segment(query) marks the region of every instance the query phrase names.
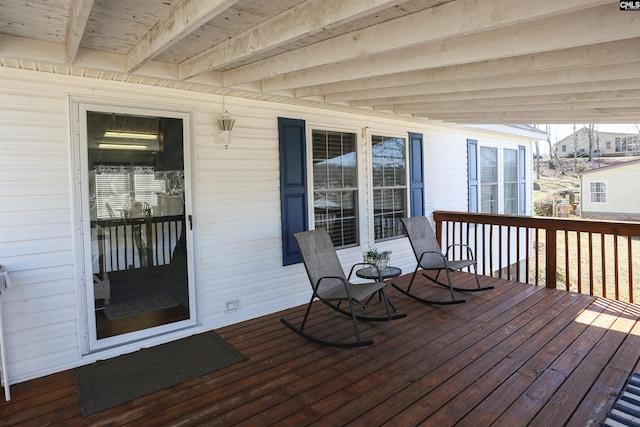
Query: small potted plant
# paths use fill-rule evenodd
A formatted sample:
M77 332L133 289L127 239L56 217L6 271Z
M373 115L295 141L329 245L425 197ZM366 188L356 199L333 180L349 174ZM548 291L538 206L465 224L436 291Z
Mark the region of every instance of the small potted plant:
M367 250L363 252L363 262L374 263L380 270L384 270L387 266L390 258L391 251L380 251L374 246L369 245Z

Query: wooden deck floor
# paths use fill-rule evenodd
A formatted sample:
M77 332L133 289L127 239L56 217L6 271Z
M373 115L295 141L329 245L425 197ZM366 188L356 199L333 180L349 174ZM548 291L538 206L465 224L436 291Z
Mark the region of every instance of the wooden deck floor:
M389 286L389 295L399 310L408 313L407 318L390 322L361 322L363 337L375 339L375 345L354 349L339 349L317 346L292 333L279 322L281 316L297 322L303 314L303 306L217 330L249 360L92 416L82 419L73 371L69 371L12 386L12 401L0 403L0 425L156 425L337 426L341 425L458 426L573 426L600 425L632 372L640 372L640 306L483 277L483 282L495 284L496 290L466 295L467 303L454 306L434 306L415 303ZM315 331L321 335L337 331L347 338L350 333L348 320L318 304L312 312ZM460 273L454 276L457 283L469 283L470 275ZM366 311L380 311L383 304L372 304ZM425 294L441 291L425 285ZM406 284L407 275L395 280Z

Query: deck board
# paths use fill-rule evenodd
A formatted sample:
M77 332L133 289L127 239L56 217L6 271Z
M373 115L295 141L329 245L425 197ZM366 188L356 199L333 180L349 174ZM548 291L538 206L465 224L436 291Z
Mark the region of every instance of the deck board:
M296 325L305 313L302 306L219 329L218 333L246 356L248 360L85 418L81 415L73 370L12 386L12 402L0 402L0 426L25 425L212 425L281 426L386 425L391 426L436 425L483 426L493 425L597 425L604 419L632 371L640 371L640 306L484 277L482 285L495 284L496 290L464 294L467 303L453 306L434 306L413 301L389 286L387 292L398 309L409 316L390 322L360 322L362 336L376 340L373 346L351 349L324 348L297 336L278 321L283 316ZM312 311L308 330L328 338L351 339L349 320L318 304ZM426 285L414 289L431 298L447 298L447 290ZM383 314L383 304L374 301L367 309L368 314ZM459 273L453 276L458 283L471 283L469 274ZM410 275L394 279L399 285L406 285Z

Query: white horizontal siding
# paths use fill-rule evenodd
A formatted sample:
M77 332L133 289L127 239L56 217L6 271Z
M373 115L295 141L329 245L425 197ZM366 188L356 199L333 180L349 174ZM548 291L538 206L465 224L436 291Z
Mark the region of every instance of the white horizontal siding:
M440 131L427 133L424 137L425 165L425 206L426 214L430 215L434 210L468 211L467 139L472 136L459 133Z
M10 378L28 378L51 370L48 365L56 362L56 354L60 352L77 357L77 326L75 277L71 234L72 226L71 215L68 120L66 99L63 92L46 84L14 81L9 84L2 84L2 101L0 115L0 261L11 272L12 288L3 294L5 328Z
M581 181L582 189L581 208L584 213L640 214L640 164L635 163L630 165L613 167L599 171L590 172L583 175ZM606 203L595 203L591 202L590 184L597 182L606 182Z
M365 128L375 129L374 133L405 134L409 131L424 134L427 214L436 209L467 210L466 139L483 137L482 131L452 129L335 112L226 97L224 107L237 119L228 149L214 141L215 123L222 110L221 96L79 77L0 69L3 102L0 107L0 262L10 271L13 287L3 295L11 382L21 381L136 349L138 343L84 357L80 356L78 305L84 298L78 285L74 232L74 210L69 109L69 95L99 100L127 101L128 106L161 106L193 111L191 156L193 177L194 254L201 326L192 332L237 322L306 302L309 297L308 279L302 265L282 266L279 180L278 117L305 119L309 127L344 129L358 134L359 150L366 152ZM416 264L407 238L381 242L380 247L393 251L391 262L409 273ZM345 268L362 259L359 247L338 251ZM225 314L225 300L241 299L241 310ZM152 340L156 343L189 333L185 331ZM368 212L364 204L362 220L366 228ZM360 176L360 184L366 189L367 177Z

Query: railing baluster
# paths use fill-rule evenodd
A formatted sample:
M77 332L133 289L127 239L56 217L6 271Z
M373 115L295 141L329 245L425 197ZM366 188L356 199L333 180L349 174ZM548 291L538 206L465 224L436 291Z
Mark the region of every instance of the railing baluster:
M578 293L582 293L582 260L581 253L582 241L581 236L582 238L582 232L576 232L577 236L577 285Z
M632 244L633 240L631 235L627 235L627 242L628 262L627 260L628 266L628 276L629 298L629 302L634 303L634 297L633 299L634 292L632 276L633 278L633 263Z
M570 259L569 250L569 232L565 230L563 234L564 234L565 244L564 243L565 249L565 290L569 291L570 287L569 276L570 276L569 263Z
M531 244L530 239L530 233L529 228L526 227L524 228L525 232L525 283L529 283L530 279L530 260L529 251L531 246L529 245ZM517 259L520 259L519 255Z
M588 239L589 246L588 244L589 256L589 283L590 295L593 295L594 290L593 273L593 233L589 231L588 236L589 241Z
M613 247L614 257L614 273L615 293L615 299L618 300L620 299L619 284L619 272L618 245L618 237L615 233L613 236L613 243L614 249Z
M519 226L515 228L517 234L516 235L516 255L515 253L516 259L516 280L519 281L521 280L520 269L520 237L521 230Z
M119 252L117 249L118 248L120 247L119 242L119 233L118 226L116 226L116 251L115 250L116 256L116 263L117 271L121 271L120 265ZM123 236L126 240L126 226L123 226ZM126 261L125 259L125 263L126 265Z
M474 228L473 226L474 232L474 254L477 260L478 254L478 230L479 224L476 222L474 222ZM480 267L482 267L482 274L484 274L484 267L480 265L478 261L476 268L478 268L478 272L480 272Z
M601 239L601 266L602 288L602 295L605 299L607 297L606 284L606 259L605 252L606 254L605 245L605 237L604 233L600 233Z
M545 286L548 288L557 288L557 278L557 237L555 229L548 229L546 236L545 254L546 270L546 275Z
M158 232L159 227L158 226L162 223L152 223L152 229L154 232L154 239L155 243L153 246L155 254L155 265L160 265L159 250L159 230Z
M489 238L489 262L490 274L493 278L494 267L493 256L493 247L494 225L490 225Z
M512 227L508 226L506 226L507 238L507 250L506 254L507 258L507 280L512 280L511 277L511 237Z
M466 222L466 244L470 246L468 247L471 247L470 236L470 223L468 222ZM471 267L468 267L468 271L471 271ZM475 253L474 251L474 255L475 257Z
M503 233L502 225L498 225L497 227L498 241L498 268L497 266L498 277L503 278L503 259L502 261L503 256L502 237L502 231ZM491 227L495 229L495 226Z
M536 256L536 286L540 284L540 254L538 249L540 246L540 229L536 227L536 248L535 252Z
M463 228L462 227L462 222L460 221L456 221L454 227L454 231L457 225L459 240L462 244L463 242L462 236L463 238L462 232ZM458 250L459 248L459 259L463 259L464 257L463 251L463 247L459 245Z

